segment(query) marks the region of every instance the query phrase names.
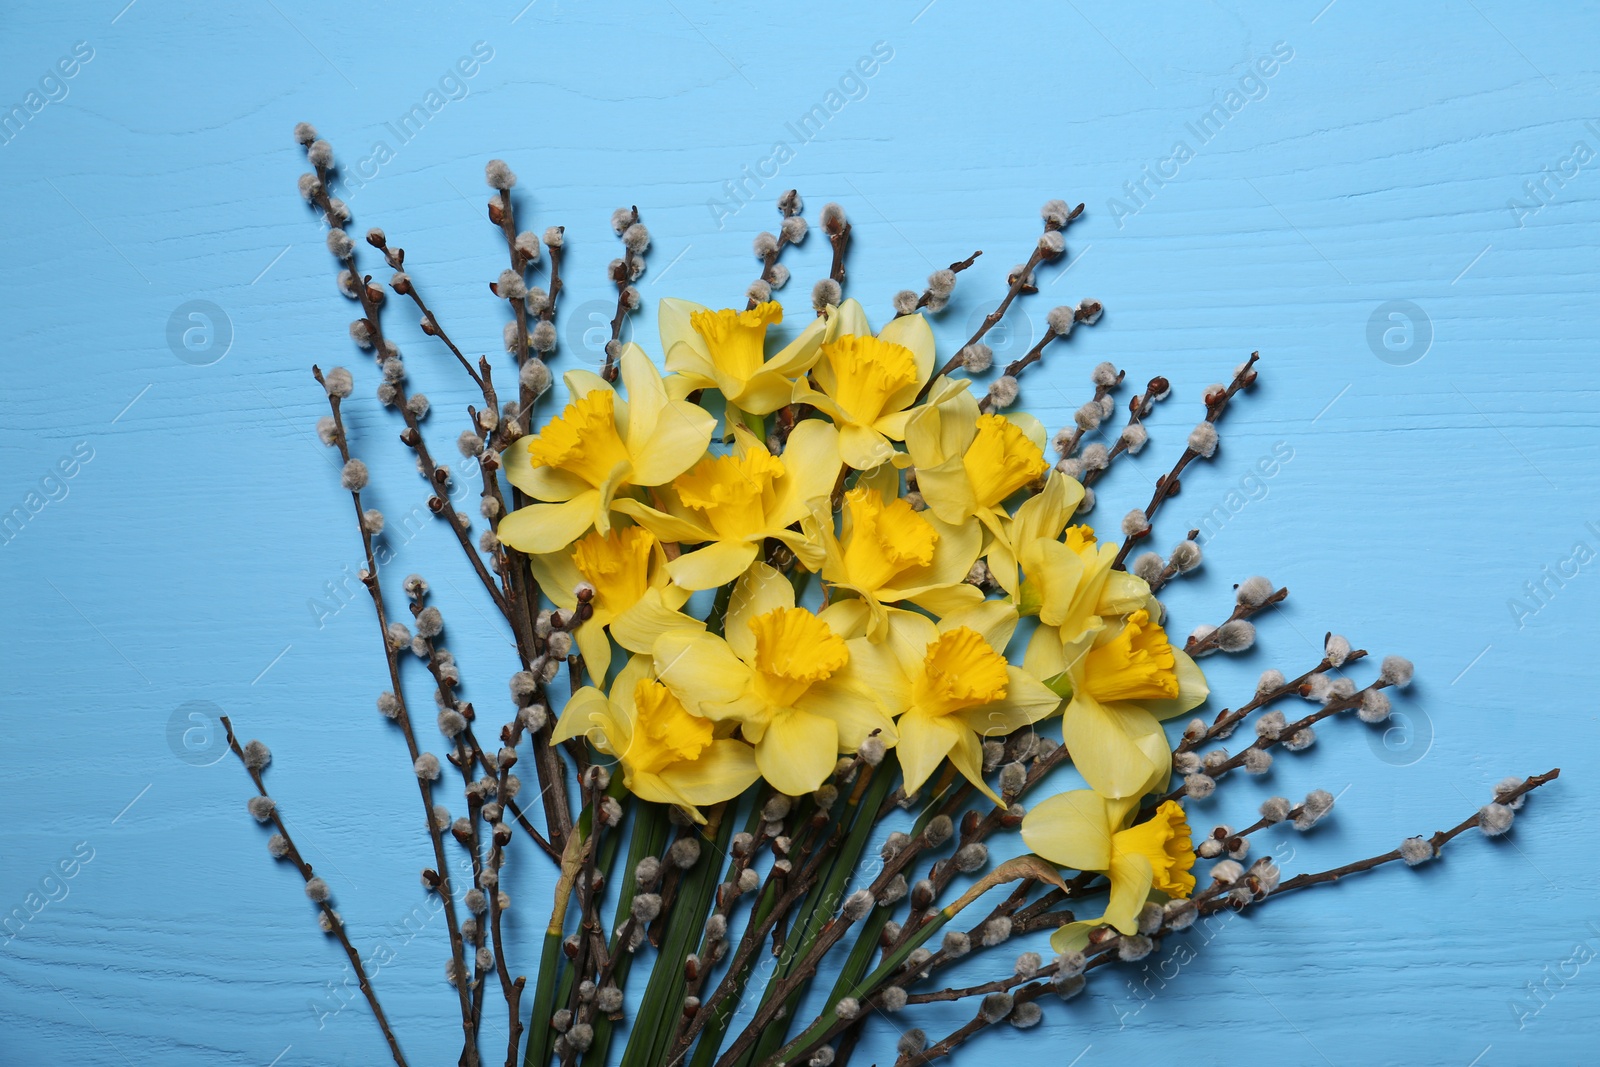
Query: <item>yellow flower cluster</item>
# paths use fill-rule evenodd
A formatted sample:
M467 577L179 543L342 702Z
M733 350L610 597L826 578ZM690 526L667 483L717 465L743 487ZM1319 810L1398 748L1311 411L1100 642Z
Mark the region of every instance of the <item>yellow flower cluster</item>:
M920 312L896 318L874 334L855 300L828 309L771 355L766 331L784 316L776 302L720 311L669 298L659 310L665 376L636 344L620 353L622 393L592 372L568 372L566 409L503 453L508 478L530 501L500 522L500 539L524 553L546 596L570 611L585 584L590 612L574 634L592 684L572 694L555 739L585 738L618 763L632 793L689 811L736 797L760 778L790 796L817 790L844 755L869 745L894 750L909 795L948 766L998 804L1003 800L984 779L983 740L1004 737L1060 713L1063 740L1087 788L1036 805L1023 826L1028 846L1054 863L1108 874L1113 890L1105 921L1128 933L1150 892L1185 895L1193 885L1188 828L1175 804L1132 826L1142 796L1167 785L1171 754L1160 721L1195 707L1207 696L1202 673L1164 634L1161 607L1144 581L1112 565L1117 551L1071 521L1085 490L1044 459L1045 430L1029 415L983 413L965 381L937 378L934 335ZM709 629L690 597L713 589L726 609ZM817 575L821 598L796 595ZM1064 945L1093 923L1063 929ZM629 656L613 674L614 646ZM1012 641L1024 617L1031 633Z

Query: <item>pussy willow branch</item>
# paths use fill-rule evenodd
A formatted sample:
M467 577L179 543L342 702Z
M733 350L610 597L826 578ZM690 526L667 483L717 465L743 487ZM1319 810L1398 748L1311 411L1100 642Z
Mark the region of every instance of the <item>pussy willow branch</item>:
M502 612L508 611L503 596L467 537L468 522L455 509L445 489L449 476L448 468L438 467L427 448L418 418L410 409L403 382L395 382L396 406L408 428L401 440L417 454L425 480L435 490L428 503L431 511L444 518L467 555L483 585ZM348 255L334 257L355 281L354 288L359 299L377 361L381 364L387 356L388 344L382 331L379 300L383 290L376 290L379 298L374 298L372 288L365 284L371 278L360 273L352 250ZM333 209L328 191L331 174L326 166L314 164L319 182L313 196L330 227L336 227L338 215Z
M407 1067L407 1063L369 979L360 956L350 940L341 918L325 899L314 903L321 913L327 929L337 938L358 978L359 987L366 998L398 1067ZM307 884L315 877L312 865L306 861L296 845L274 802L270 815L271 822L287 846L285 857L293 863ZM220 720L224 728L229 747L245 768L260 796L270 798L259 770L251 766L235 734L229 717L223 715Z
M850 243L853 228L848 219L842 219L836 231L825 230L832 247L832 254L829 277L843 288L846 278L845 257Z
M473 788L475 761L461 736L451 738L455 750L449 760L458 768L463 780L463 792L468 805L468 831L465 837L455 832L456 838L469 852L474 886L479 883L483 869L483 861L478 830L478 821L482 799ZM440 701L446 708L462 715L464 720L473 710L458 699L453 684L445 674L437 643L419 634L416 638L427 652L425 663L436 685ZM480 1030L484 989L483 981L484 970L477 962L476 950L483 946L486 933L481 923L473 922L474 930L469 942L472 951L474 979L471 986L474 1039L475 1043ZM423 612L426 596L420 593L410 599L410 609L414 619Z
M894 947L903 946L938 910L935 906L939 895L960 871L951 855L936 861L930 870L929 879L934 888L927 907L914 903ZM1016 825L1020 820L1013 810L993 808L983 815L972 809L962 818L955 851L974 843L982 843L998 829ZM878 897L897 874L901 874L930 842L929 831L925 830L888 861L869 891ZM1061 746L1035 760L1017 793L1004 797L1008 803L1023 795L1069 756L1065 747ZM827 947L837 942L850 927L840 916L834 919L827 932L832 938ZM953 810L971 793L963 787L944 802L947 809ZM1014 893L1011 908L1019 907L1032 880L1024 880ZM821 961L819 954L816 959L809 959L794 973L803 979ZM845 1030L850 1020L842 1020L829 1029L830 1035ZM781 989L770 1002L775 1005L793 989ZM761 1020L759 1014L745 1034L751 1034ZM820 1016L807 1026L807 1031L821 1020ZM919 971L929 966L925 963L918 966ZM937 951L931 959L941 958ZM861 990L870 994L878 990Z
M1008 364L1003 372L1005 376L1017 377L1028 367L1042 361L1044 351L1054 341L1067 339L1071 334L1058 334L1047 327L1044 336L1022 357ZM1081 325L1090 325L1098 319L1103 310L1103 305L1095 301L1085 301L1074 311L1074 321ZM989 413L994 408L992 394L986 394L979 402L980 412Z
M976 250L970 256L963 260L952 262L947 268L954 274L958 274L971 267L982 254L982 250ZM915 309L919 310L927 307L937 298L930 287L925 289L916 302ZM904 315L896 314L897 318Z
M423 805L423 812L434 854L437 883L431 887L440 895L450 937L464 1034L468 1046L462 1055L470 1067L477 1062L470 997L467 988L464 948L448 874L442 834L434 823L432 789L429 779L415 775ZM350 491L367 564L359 576L370 594L378 623L391 685L397 706L396 722L401 728L413 766L421 754L403 693L399 664L399 651L389 637L387 616L374 552L372 535L365 525L360 489ZM335 426L335 443L345 464L351 459L346 429L342 417L340 397L329 394L328 399ZM327 386L319 367L313 366L313 373L318 383Z
M610 324L610 341L605 347L605 357L600 376L606 381L615 382L619 373L617 362L623 325L629 310L627 293L637 275L642 273L642 259L624 240L624 254L615 264L610 276L617 289L616 311ZM640 220L637 206L631 206L630 211L629 225L637 224Z
M1396 849L1370 858L1320 872L1299 875L1282 883L1272 895L1277 896L1284 893L1316 885L1334 882L1351 874L1367 871L1402 858L1400 850ZM1506 804L1559 777L1561 768L1554 768L1546 773L1529 777L1519 785L1504 792L1497 791L1495 795L1496 802ZM1481 812L1473 815L1447 830L1435 832L1428 840L1436 856L1446 843L1470 829L1479 826L1482 820Z
M535 763L551 843L559 855L572 831L573 819L567 788L566 769L548 742L553 733L553 722L548 722L533 738ZM532 671L541 650L534 628L540 592L526 564L526 556L509 546L502 546L518 612L504 611L519 642L525 669ZM528 256L516 248L517 229L514 203L509 190L500 190L496 210L491 210L489 219L499 227L507 247L511 268L521 274L529 265ZM561 277L565 240L553 246L544 242L550 265L550 280L546 304L538 317L553 324L563 283ZM518 326L517 363L520 369L529 356L526 307L524 301L512 301ZM518 424L529 418L537 398L519 376ZM512 486L512 500L517 508L529 503L522 492ZM502 439L513 432L502 417ZM564 234L564 227L555 227L556 232ZM486 466L491 462L487 454L483 461ZM542 681L539 695L544 696Z
M526 980L521 974L512 980L506 962L501 920L503 912L500 902L500 872L503 866L504 848L510 838L510 830L497 822L493 829L491 849L488 867L494 874L494 885L485 889L489 919L493 935L492 939L495 968L507 1006L509 1025L508 1050L506 1067L515 1067L523 1028L520 1016L520 999ZM502 804L509 799L510 790L508 784L513 759L500 760L496 798Z
M1282 883L1272 893L1258 897L1258 903L1273 899L1295 890L1335 882L1344 877L1376 868L1403 858L1399 848L1388 852L1320 872L1301 875ZM1009 1014L990 1021L981 1010L973 1019L937 1043L918 1053L903 1053L897 1061L897 1067L914 1067L943 1057L989 1026L1008 1018ZM1505 804L1559 777L1559 768L1528 778L1515 788L1496 794L1496 801ZM1481 814L1476 813L1452 828L1434 833L1428 840L1436 854L1449 841L1481 823ZM1218 886L1199 911L1203 915L1210 915L1229 907L1237 907L1226 890L1233 886ZM1013 995L1013 1006L1036 1000L1052 990L1052 982L1035 982L1017 989ZM989 986L952 991L971 995L996 991L996 986L1016 989L1016 979L1007 979ZM1116 956L1106 948L1086 963L1085 971L1113 962ZM1156 935L1173 932L1167 927ZM1243 884L1247 879L1241 879L1233 885Z
M996 325L1001 321L1015 298L1030 287L1027 282L1034 270L1045 258L1045 251L1036 243L1026 263L1009 280L1007 293L995 310L987 315L974 333L923 387L917 398L918 403L925 398L934 380L941 376L951 374L962 365L962 351L967 347L978 342ZM1057 226L1053 220L1046 220L1044 227L1046 232L1058 230L1064 231L1084 211L1084 205L1080 203L1069 214L1064 224Z
M1180 491L1180 474L1202 453L1187 446L1171 470L1158 479L1152 501L1144 508L1145 526L1143 531L1126 537L1112 566L1121 570L1128 555L1136 543L1150 535L1152 521L1161 504ZM1206 421L1212 423L1219 421L1234 395L1255 382L1257 375L1253 365L1259 360L1259 352L1252 352L1248 360L1240 367L1227 387L1206 395Z
M1184 651L1192 657L1202 656L1218 650L1221 646L1219 635L1225 623L1248 619L1285 599L1288 595L1287 587L1278 587L1268 596L1258 602L1246 603L1237 603L1229 618L1201 638L1197 638L1191 635L1186 641Z
M1085 488L1090 488L1105 475L1118 457L1130 451L1124 433L1128 426L1138 425L1153 412L1156 403L1170 395L1170 384L1166 378L1159 376L1150 380L1145 390L1141 395L1131 398L1128 405L1129 415L1123 431L1119 432L1117 439L1108 451L1106 467L1084 471L1080 480Z
M1185 734L1175 748L1175 753L1191 752L1201 744L1214 739L1227 737L1252 712L1290 696L1298 695L1301 687L1315 675L1325 673L1335 666L1326 656L1319 664L1301 675L1265 692L1259 692L1237 709L1224 709L1218 713L1212 724L1200 735L1192 738ZM1363 649L1353 649L1344 659L1345 666L1366 657L1369 653Z
M762 256L762 269L757 279L771 286L776 276L776 268L784 248L795 243L790 240L785 228L780 226L774 246ZM785 219L802 215L802 211L794 209L799 200L797 190L791 188L787 193L780 197L778 202L780 214ZM747 310L755 308L758 302L752 295L747 301Z
M1089 403L1098 405L1120 387L1126 376L1126 371L1118 370L1113 381L1106 383L1096 382L1094 393ZM1063 459L1071 457L1075 454L1086 432L1083 426L1075 424L1072 431L1059 449L1059 453Z
M821 874L824 859L843 841L843 827L835 820L826 842L810 848L793 847L790 854L805 857L804 865L797 870L792 869L792 861L787 859L773 864L762 887L752 894L752 917L746 926L730 963L716 989L705 999L679 1035L667 1060L671 1062L686 1051L728 997L736 995L743 985L744 972L760 945L801 898L815 885ZM755 906L770 892L779 895L771 911L759 922L754 919ZM806 813L804 805L798 803L791 813L797 831ZM825 816L820 825L831 825Z
M1341 712L1360 707L1364 694L1390 687L1392 683L1380 677L1364 688L1347 697L1332 699L1320 709L1285 726L1273 737L1259 737L1247 748L1233 755L1220 766L1214 769L1206 769L1205 773L1214 779L1219 780L1233 770L1244 764L1246 752L1252 749L1266 751L1290 739L1301 730L1310 727ZM1185 787L1181 784L1163 799L1176 801L1185 794Z

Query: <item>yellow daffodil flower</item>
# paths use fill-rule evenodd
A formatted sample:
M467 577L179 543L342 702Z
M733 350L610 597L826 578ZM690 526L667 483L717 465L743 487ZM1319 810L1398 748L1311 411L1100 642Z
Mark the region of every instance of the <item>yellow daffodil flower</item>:
M986 601L972 608L945 617L937 623L921 614L899 610L890 612L887 637L880 645L860 638L849 643L858 674L897 713L898 753L908 795L919 790L946 757L969 781L997 804L1002 800L982 779L982 740L1001 737L1046 718L1060 707L1061 698L1031 675L1007 663L1004 652L1018 620L1014 608L1002 601ZM838 606L841 624L854 601L843 601Z
M891 490L867 483L858 485L844 494L841 533L835 537L830 521L818 523L825 556L820 574L837 589L857 595L869 610L865 634L876 643L887 635L888 605L906 600L941 616L975 606L984 599L980 589L964 581L978 556L983 532L977 524L949 525L929 512L918 512Z
M664 551L652 533L640 526L613 527L607 535L593 530L575 542L568 551L529 558L530 567L544 594L561 609L569 612L578 606L574 591L581 581L593 586L592 616L576 628L574 635L590 677L603 683L609 669L612 651L606 630L623 648L635 653L648 654L656 637L668 629L683 627L703 629L704 623L680 612L690 592L669 582Z
M823 616L794 606L794 588L779 571L758 563L736 584L725 623L726 638L683 630L668 631L657 639L653 654L658 675L690 711L712 720L737 722L743 737L755 746L755 759L763 778L779 791L796 796L816 790L831 773L841 752L854 752L875 730L888 745L895 744L895 727L878 696L856 676L851 648Z
M764 302L749 310L712 309L687 301L670 298L662 300L658 310L659 328L667 368L679 374L689 389L714 388L721 392L728 404L742 411L763 416L789 403L794 380L805 373L816 359L830 322L821 317L807 325L795 339L770 359L764 354L768 326L782 321L783 309L777 302Z
M1202 703L1209 693L1205 678L1191 657L1171 645L1162 627L1141 607L1120 622L1091 632L1061 651L1059 661L1036 654L1035 646L1062 648L1054 634L1033 638L1024 662L1035 676L1059 666L1057 688L1071 687L1070 699L1063 713L1063 738L1075 766L1093 789L1110 798L1134 797L1164 785L1170 772L1170 750L1159 721L1187 712Z
M617 501L616 509L628 513L662 540L706 546L683 554L666 565L674 583L690 590L709 589L733 581L756 560L765 537L777 538L791 548L808 569L815 570L822 565L823 551L814 530L813 502L820 500L824 508L840 471L836 430L823 420L807 419L796 425L781 456L774 457L748 429L736 425L734 453L706 458L675 479L655 508L633 500ZM813 526L811 532L788 529L794 523Z
M618 674L608 697L592 686L575 690L556 724L552 744L585 735L598 750L620 762L626 788L646 801L679 806L701 824L706 821L697 808L729 800L745 791L759 776L751 747L738 739L718 737L714 723L689 712L668 687L652 677L650 657L636 656Z
M1152 617L1159 617L1161 609L1146 581L1125 571L1113 569L1117 546L1097 541L1093 528L1077 524L1049 536L1017 541L1023 577L1019 593L1022 613L1039 615L1041 624L1030 643L1026 664L1038 677L1048 677L1066 669L1069 648L1106 624L1106 620L1143 609Z
M1065 924L1052 936L1051 945L1056 952L1082 950L1092 929L1107 923L1124 935L1136 934L1138 914L1154 890L1171 899L1187 898L1196 886L1192 870L1196 858L1183 808L1172 801L1162 802L1147 822L1132 826L1126 825L1139 808L1137 798L1107 799L1088 789L1053 796L1034 806L1024 818L1020 832L1031 851L1056 865L1080 871L1105 873L1110 883L1108 904L1102 917Z
M807 403L826 413L839 428L842 460L853 469L867 470L892 460L896 454L891 441L903 441L914 401L932 372L935 358L934 336L922 314L915 313L894 319L873 337L861 306L853 298L842 303L830 323L829 335L820 346L820 356L810 369L815 388L803 377L793 387L792 402Z
M506 514L496 530L502 541L530 555L561 551L593 526L603 534L610 530L610 513L620 494L629 488L661 485L680 475L705 452L715 419L696 405L670 397L661 376L640 347L630 343L621 354L620 369L629 400L623 401L606 381L588 371L572 371L564 376L572 401L537 434L519 438L501 456L509 481L538 502Z
M1018 556L1037 541L1052 541L1059 538L1070 521L1083 497L1084 491L1081 483L1053 470L1047 477L1043 489L1020 503L1011 517L1003 523L1003 535L992 540L986 552L986 563L997 584L1019 604ZM1031 613L1028 607L1021 607L1023 615Z
M907 424L905 439L916 472L917 486L931 511L948 524L964 524L976 518L998 537L1005 536L1008 517L1002 507L1004 501L1024 488L1043 479L1050 467L1043 454L1045 435L1041 423L1021 412L1011 416L981 413L978 404L965 382L940 379L927 403L918 407Z

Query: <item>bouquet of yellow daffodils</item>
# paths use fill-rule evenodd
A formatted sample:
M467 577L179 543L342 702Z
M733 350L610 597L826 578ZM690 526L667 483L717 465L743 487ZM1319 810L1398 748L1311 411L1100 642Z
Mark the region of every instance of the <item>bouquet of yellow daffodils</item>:
M1456 826L1330 870L1285 878L1269 855L1248 862L1254 835L1282 825L1309 831L1334 805L1328 792L1269 799L1247 825L1195 828L1190 804L1212 798L1235 770L1269 775L1275 754L1308 748L1321 721L1339 715L1381 725L1413 668L1390 655L1367 682L1355 680L1367 653L1336 634L1303 671L1267 670L1245 701L1169 733L1163 724L1197 710L1211 697L1197 658L1251 647L1255 617L1288 595L1261 577L1240 582L1228 617L1175 639L1158 591L1201 565L1193 530L1168 553L1139 550L1189 465L1215 455L1221 415L1257 377L1255 354L1203 395L1204 415L1146 506L1126 513L1109 538L1086 522L1100 477L1149 441L1145 422L1171 390L1158 376L1117 410L1124 373L1102 362L1089 375L1093 392L1059 435L1015 408L1024 371L1066 356L1070 336L1102 315L1095 301L1050 310L1044 338L975 392L994 355L984 339L1065 250L1065 232L1083 208L1046 202L1038 238L973 336L943 353L932 324L976 254L897 294L879 327L843 289L852 227L837 204L819 213L832 267L785 323L783 254L810 230L796 192L779 198L780 228L754 241L761 269L739 308L662 300L657 352L622 339L651 240L635 208L614 214L616 315L600 358L553 381L567 233L519 229L510 167L488 164L489 213L510 263L489 287L504 313L505 357L470 359L451 338L404 253L379 229L365 237L393 272L385 286L360 269L331 148L304 124L296 132L312 166L299 187L326 223L341 292L360 306L350 337L377 358L377 400L395 411L438 515L517 640L508 698L466 699L461 660L493 661L493 651L446 646L444 618L420 574L385 589L383 521L343 413L355 380L347 369L314 370L330 404L318 433L342 458L388 673L377 707L398 729L423 806L423 881L447 916L444 981L461 1024L460 1064L482 1063L492 1033L507 1063L723 1067L844 1064L865 1027L892 1027L902 1065L945 1057L991 1026L1033 1027L1049 1000L1075 997L1097 969L1144 958L1201 918L1390 863L1424 864L1462 832L1506 833L1526 794L1558 773L1503 780L1488 803ZM393 302L404 302L482 394L455 429L460 467L436 458L423 427L436 419L388 332ZM257 789L249 810L271 829L270 853L296 867L324 930L345 950L397 1064L407 1062L358 944L266 792L267 746L238 740L228 736ZM917 1024L924 1005L967 1001L963 1024L942 1035ZM1010 945L985 982L946 986L945 972ZM507 943L511 908L543 923L543 945ZM422 686L436 707L437 734L416 717L410 693ZM497 744L481 731L488 705L505 703ZM1232 753L1217 743L1239 730L1249 739Z

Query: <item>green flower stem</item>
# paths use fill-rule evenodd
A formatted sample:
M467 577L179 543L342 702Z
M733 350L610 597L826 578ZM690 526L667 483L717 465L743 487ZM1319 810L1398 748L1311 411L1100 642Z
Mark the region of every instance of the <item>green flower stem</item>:
M552 1014L562 950L563 933L560 928L546 930L537 976L532 1019L524 1059L524 1067L541 1067L548 1061L553 1032L547 1022Z
M732 1067L756 1062L783 1045L790 1019L804 994L816 961L813 950L843 899L846 888L875 829L876 816L897 778L897 763L888 756L879 767L860 771L864 777L870 775L863 788L860 780L847 801L847 809L838 822L845 835L843 843L832 854L827 872L800 909L794 933L799 935L800 942L788 952L775 973L755 1017L719 1062L719 1067Z
M659 856L665 847L669 825L666 806L639 801L625 868L622 872L610 949L609 973L602 972L601 988L609 982L624 989L634 955L627 947L633 929L630 924L632 901L637 892L637 883L632 873L645 856ZM593 1022L594 1036L590 1049L583 1059L584 1067L604 1067L616 1025L608 1015L596 1014Z
M569 837L563 854L561 874L555 891L556 901L546 930L523 1067L544 1067L550 1057L553 1033L549 1024L559 997L564 1000L573 987L572 969L561 969L562 945L565 935L566 915L571 903L573 884L584 863L593 830L594 808L592 804L583 810ZM618 834L612 833L601 838L599 857L609 866L616 851ZM622 775L613 775L606 795L620 798L627 795L622 782Z
M681 885L677 904L674 908L621 1061L623 1067L651 1067L660 1062L676 1031L676 1022L682 1010L685 958L699 941L722 864L708 859L697 866ZM719 856L726 855L733 823L724 804L709 812L705 833L715 834L714 845Z

